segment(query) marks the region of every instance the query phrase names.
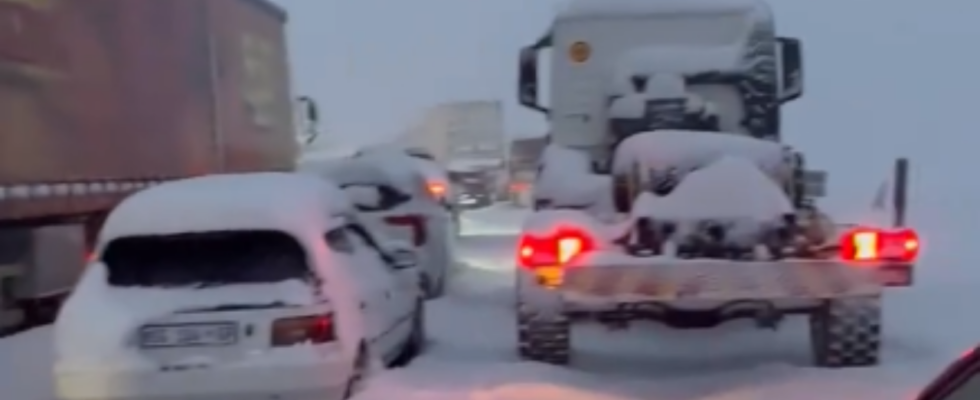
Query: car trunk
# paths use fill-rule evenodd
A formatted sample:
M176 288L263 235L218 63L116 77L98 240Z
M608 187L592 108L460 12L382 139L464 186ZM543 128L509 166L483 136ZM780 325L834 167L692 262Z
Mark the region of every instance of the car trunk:
M332 320L328 306L317 300L318 279L309 266L304 248L288 234L271 231L228 231L158 236L129 237L111 241L102 258L108 269L108 280L111 287L121 292L128 292L133 308L151 310L127 337L142 355L174 368L191 368L243 359L271 348L332 341Z

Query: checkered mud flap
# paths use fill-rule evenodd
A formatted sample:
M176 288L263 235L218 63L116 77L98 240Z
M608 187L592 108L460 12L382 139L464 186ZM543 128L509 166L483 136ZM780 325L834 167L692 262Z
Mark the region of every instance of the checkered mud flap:
M873 269L856 267L834 262L814 261L785 261L771 262L677 261L679 262L636 266L599 266L566 269L561 291L571 294L602 298L617 297L647 301L667 301L687 299L724 301L731 300L823 299L880 294L883 288Z
M881 344L881 296L855 296L830 300L816 312L810 315L810 334L814 363L818 366L832 368L873 366L879 363L879 351Z

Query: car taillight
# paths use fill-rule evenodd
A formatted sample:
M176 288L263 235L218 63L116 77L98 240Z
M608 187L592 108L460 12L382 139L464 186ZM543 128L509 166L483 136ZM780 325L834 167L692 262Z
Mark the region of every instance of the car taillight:
M917 259L920 248L919 238L916 232L910 229L890 230L859 228L850 231L842 236L840 246L840 258L851 261L885 261L912 262Z
M594 242L590 236L578 229L560 229L550 236L544 237L539 237L528 235L523 236L519 242L518 251L518 264L523 267L532 269L542 267L558 267L564 265L577 256L594 249Z
M443 198L446 194L447 190L446 186L441 183L437 182L431 182L427 184L427 188L430 194L434 197L438 199Z
M328 343L336 340L336 336L333 315L326 315L293 317L278 319L273 322L271 336L271 345L275 347L283 347L309 343L316 344Z
M406 227L412 230L412 241L414 246L424 246L427 242L427 231L425 225L425 218L419 215L399 215L397 216L389 216L384 219L386 223L393 226Z

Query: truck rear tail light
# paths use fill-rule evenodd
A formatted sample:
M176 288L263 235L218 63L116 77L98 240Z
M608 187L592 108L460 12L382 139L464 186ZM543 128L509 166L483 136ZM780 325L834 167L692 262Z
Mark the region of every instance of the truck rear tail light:
M920 248L919 238L916 232L910 229L888 230L865 228L858 228L848 232L842 236L840 247L840 257L846 260L864 262L890 261L899 262L913 262L917 259Z
M282 347L291 346L309 343L314 344L320 344L332 342L337 339L334 324L334 319L332 314L323 315L294 317L278 319L273 322L271 334L271 345L274 347Z
M387 224L394 226L405 227L411 229L412 233L412 239L413 245L418 247L423 246L427 243L427 231L424 217L420 215L411 214L409 215L405 215L389 216L384 219Z
M560 229L550 236L540 237L525 235L520 239L518 247L518 264L523 267L533 269L543 267L556 267L565 265L575 257L594 249L594 242L591 237L580 229Z

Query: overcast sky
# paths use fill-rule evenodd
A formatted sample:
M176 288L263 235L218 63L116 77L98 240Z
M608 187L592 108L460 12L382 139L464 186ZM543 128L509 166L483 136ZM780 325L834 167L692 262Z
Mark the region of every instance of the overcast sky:
M980 37L980 24L975 23L980 5L974 0L772 0L781 33L804 39L807 93L803 100L788 107L787 137L810 154L813 162L832 169L838 183L881 172L891 157L900 153L928 160L932 171L952 171L978 148L980 130L970 117L980 114L976 93L980 90L980 54L975 41ZM379 139L401 131L429 105L456 99L500 98L508 102L508 127L522 131L542 129L541 118L514 105L516 52L520 46L536 39L545 29L558 0L276 0L291 12L291 49L297 90L320 100L331 135L340 140Z

